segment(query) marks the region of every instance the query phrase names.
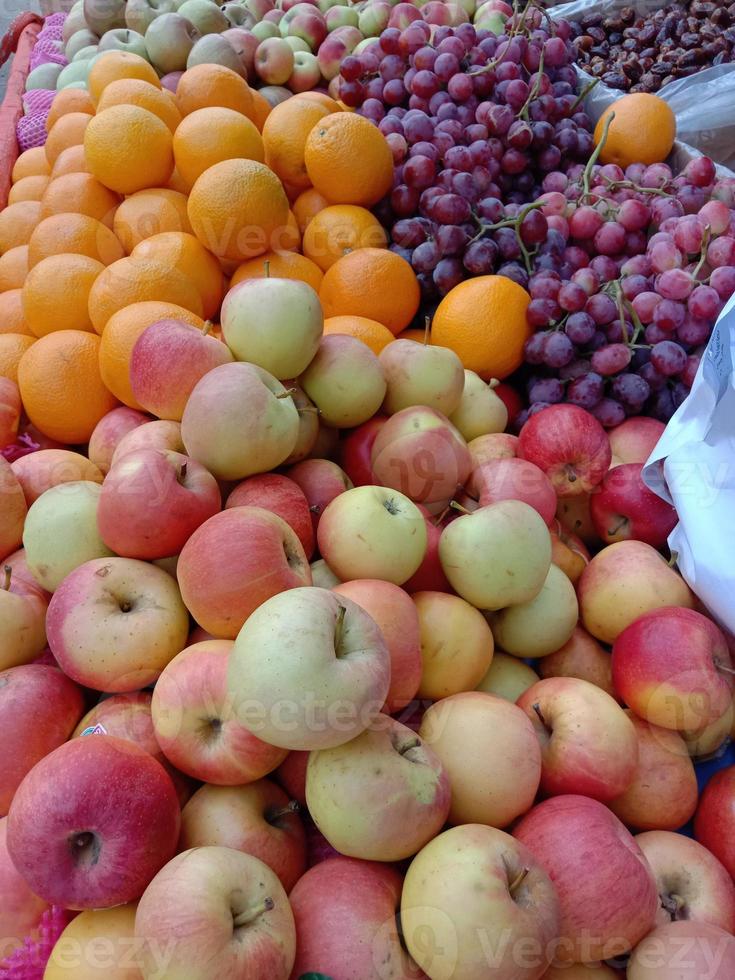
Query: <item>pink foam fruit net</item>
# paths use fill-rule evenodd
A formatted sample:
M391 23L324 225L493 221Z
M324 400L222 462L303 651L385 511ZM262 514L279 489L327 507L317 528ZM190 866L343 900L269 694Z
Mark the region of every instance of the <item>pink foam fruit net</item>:
M16 134L20 152L33 147L44 145L46 138L46 120L52 102L57 90L34 89L24 93L23 100L25 113L17 123ZM57 12L47 17L35 43L30 60L31 71L43 64L51 63L65 66L69 61L54 43L61 40L63 25L67 15L63 12Z

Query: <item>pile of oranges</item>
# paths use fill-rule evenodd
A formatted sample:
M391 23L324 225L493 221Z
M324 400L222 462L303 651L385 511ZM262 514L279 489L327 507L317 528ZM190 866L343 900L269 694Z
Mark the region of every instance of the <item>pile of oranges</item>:
M151 65L132 53L113 51L98 59L89 74L88 88L59 91L48 115L46 145L23 152L15 164L8 206L0 214L0 377L15 385L29 421L46 439L65 444L86 444L99 420L119 403L139 410L129 379L130 356L137 339L150 324L164 317L175 317L218 334L217 320L225 291L245 279L268 275L305 281L319 294L325 318L324 332L355 336L377 353L410 326L419 309L420 289L409 263L389 249L385 231L370 209L393 187L393 157L384 136L370 122L324 94L306 91L273 107L235 72L216 64L201 64L183 73L175 93L163 88ZM466 366L486 377L503 376L518 366L526 333L524 292L500 277L484 277L453 290L436 313L432 342L453 348Z
M306 281L320 294L327 319L326 332L352 333L378 352L410 323L419 306L419 287L408 263L388 250L385 232L369 210L393 185L393 159L384 137L370 123L324 95L306 92L273 108L235 72L215 64L196 66L182 76L176 94L164 89L149 63L127 52L111 52L93 65L87 90L69 89L58 92L48 116L46 145L23 152L15 165L8 206L0 214L0 376L17 384L27 418L46 438L65 444L87 443L98 421L119 403L138 409L129 381L129 362L134 343L149 324L167 316L218 332L217 317L228 285L265 274Z

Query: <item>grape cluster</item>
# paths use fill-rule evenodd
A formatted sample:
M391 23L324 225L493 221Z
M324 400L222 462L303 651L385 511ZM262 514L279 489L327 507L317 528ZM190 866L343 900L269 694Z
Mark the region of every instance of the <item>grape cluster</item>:
M541 192L543 176L578 161L586 161L594 148L590 119L581 111L568 23L552 23L536 8L530 5L507 21L505 34L499 36L470 24L433 28L417 20L403 30L388 29L360 53L343 59L339 84L340 99L380 127L393 151L395 170L394 189L377 213L391 233L393 248L410 261L417 274L426 302L436 301L464 278L498 271L518 276L513 266L527 247L543 249L548 227L546 217L536 208L519 218L519 212ZM520 224L521 245L513 226Z
M645 413L667 421L689 392L705 345L723 305L735 291L735 179L716 181L713 161L703 157L692 160L677 178L665 164L629 166L625 172L616 166L576 168L547 175L539 203L551 224L552 251L533 257L533 270L526 283L531 297L527 320L536 331L527 343L529 414L555 402L567 401L589 410L606 426L618 425L627 415Z

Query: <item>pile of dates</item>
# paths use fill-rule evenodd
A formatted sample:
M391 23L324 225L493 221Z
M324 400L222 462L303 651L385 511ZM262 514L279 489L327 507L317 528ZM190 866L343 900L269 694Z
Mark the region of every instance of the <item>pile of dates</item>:
M578 63L586 71L612 88L630 92L656 92L668 82L694 74L706 67L735 60L735 3L711 2L707 0L691 0L672 4L643 17L637 15L633 8L627 6L614 15L591 13L573 23L574 43L578 51Z

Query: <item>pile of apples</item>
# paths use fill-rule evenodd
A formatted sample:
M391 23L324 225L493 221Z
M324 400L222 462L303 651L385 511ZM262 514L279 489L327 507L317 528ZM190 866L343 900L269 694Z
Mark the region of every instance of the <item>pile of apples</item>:
M78 0L71 9L63 30L63 50L69 65L45 65L30 76L29 87L84 86L93 58L108 50L130 51L148 60L173 88L179 73L200 63L215 63L233 69L254 85L279 88L271 94L274 99L337 82L342 58L360 51L389 27L403 29L416 18L432 24L454 26L469 21L475 12L475 0L447 3L436 0L362 0L359 4L344 0L206 0ZM500 27L512 10L503 0L486 0L477 15L478 26Z
M103 955L108 978L330 980L530 980L615 978L628 953L628 980L732 980L735 970L735 768L718 773L699 800L692 758L712 752L730 737L735 670L727 640L662 552L676 514L641 482L641 468L662 428L651 419L631 419L608 435L590 413L567 404L534 413L517 437L505 433L507 410L493 388L443 348L398 338L377 355L353 336L325 335L319 298L305 282L266 277L239 283L223 301L221 338L173 319L148 326L132 351L131 387L146 413L119 406L100 421L85 453L49 448L1 465L0 553L6 570L0 604L0 712L4 740L0 771L0 927L6 956L51 905L79 912L55 946L45 977L84 979ZM674 833L695 815L695 840ZM683 946L693 967L678 970Z

